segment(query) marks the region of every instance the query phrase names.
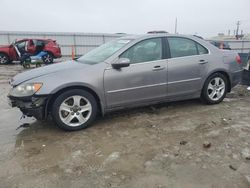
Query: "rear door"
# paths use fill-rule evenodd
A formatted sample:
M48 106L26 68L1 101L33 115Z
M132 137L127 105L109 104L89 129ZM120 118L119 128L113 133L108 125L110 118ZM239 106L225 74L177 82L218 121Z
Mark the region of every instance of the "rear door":
M202 77L206 71L207 65L209 58L208 50L200 44L195 41L188 38L180 37L167 37L167 42L169 47L169 51L170 57L168 61L168 96L173 97L171 96L176 96L176 97L184 95L194 94L196 92L200 91L202 87Z
M126 58L130 59L130 66L119 69L109 68L105 70L104 77L104 83L106 99L108 108L131 105L135 105L140 102L143 102L161 99L166 97L167 81L167 64L165 59L163 59L162 42L163 38L152 38L139 42L130 48L122 54L121 54L119 58Z
M42 40L36 40L35 47L36 45L36 52L37 54L46 49L43 48L45 48L45 44L46 42Z

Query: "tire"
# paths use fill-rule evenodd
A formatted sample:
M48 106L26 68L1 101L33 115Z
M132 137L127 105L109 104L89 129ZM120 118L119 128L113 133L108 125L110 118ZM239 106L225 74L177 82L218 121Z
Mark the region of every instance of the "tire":
M41 67L41 63L36 63L36 68Z
M203 87L202 91L201 98L205 103L210 104L217 104L221 102L225 97L228 90L228 80L226 76L220 73L215 73L208 77Z
M72 89L74 90L69 90L64 92L56 98L52 106L52 117L59 128L60 128L67 131L73 131L82 129L86 128L95 120L97 113L97 102L94 96L88 92L84 90L78 89Z
M42 59L44 63L45 64L49 64L53 63L54 59L52 54L50 53L48 53L42 57Z
M0 53L0 65L9 64L10 62L9 58L6 54L2 53Z
M29 63L25 63L25 61L22 65L25 69L29 69L31 67Z

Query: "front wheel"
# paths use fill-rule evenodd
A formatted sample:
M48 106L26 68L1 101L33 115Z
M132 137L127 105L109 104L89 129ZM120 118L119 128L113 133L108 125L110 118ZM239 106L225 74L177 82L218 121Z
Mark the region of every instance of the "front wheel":
M2 53L0 53L0 64L3 64L1 65L6 64L10 63L9 58L6 54Z
M78 89L74 89L65 92L58 96L52 106L52 116L59 128L61 128L68 131L81 130L79 129L87 128L90 123L95 119L97 112L97 104L96 100L93 96L93 95L88 92L84 90Z
M225 97L228 89L228 80L223 74L219 73L215 73L208 78L205 83L202 91L201 98L208 104L217 104L221 102Z

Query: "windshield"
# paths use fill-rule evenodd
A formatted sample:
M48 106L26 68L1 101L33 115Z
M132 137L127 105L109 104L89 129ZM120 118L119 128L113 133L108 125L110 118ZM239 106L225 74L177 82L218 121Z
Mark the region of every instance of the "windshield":
M84 55L78 59L76 60L83 63L90 64L96 64L104 61L108 58L112 56L112 55L123 47L131 41L132 40L122 39L118 39L110 42L106 43L91 51Z

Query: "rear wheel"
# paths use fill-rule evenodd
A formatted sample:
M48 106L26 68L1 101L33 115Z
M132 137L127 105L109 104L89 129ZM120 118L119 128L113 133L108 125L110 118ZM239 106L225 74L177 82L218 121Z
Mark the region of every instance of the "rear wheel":
M44 63L45 64L49 64L53 63L53 61L54 59L52 54L48 53L42 57L42 59Z
M216 73L212 75L211 75L206 81L203 88L201 98L208 104L217 104L221 102L225 97L228 89L228 80L225 75L224 75L220 73Z
M0 64L3 65L4 64L8 64L10 62L9 58L6 54L2 53L0 53Z
M79 89L74 89L65 92L58 96L52 106L52 116L59 128L70 131L83 129L84 128L88 127L89 124L95 119L97 112L97 103L93 95L86 91Z

